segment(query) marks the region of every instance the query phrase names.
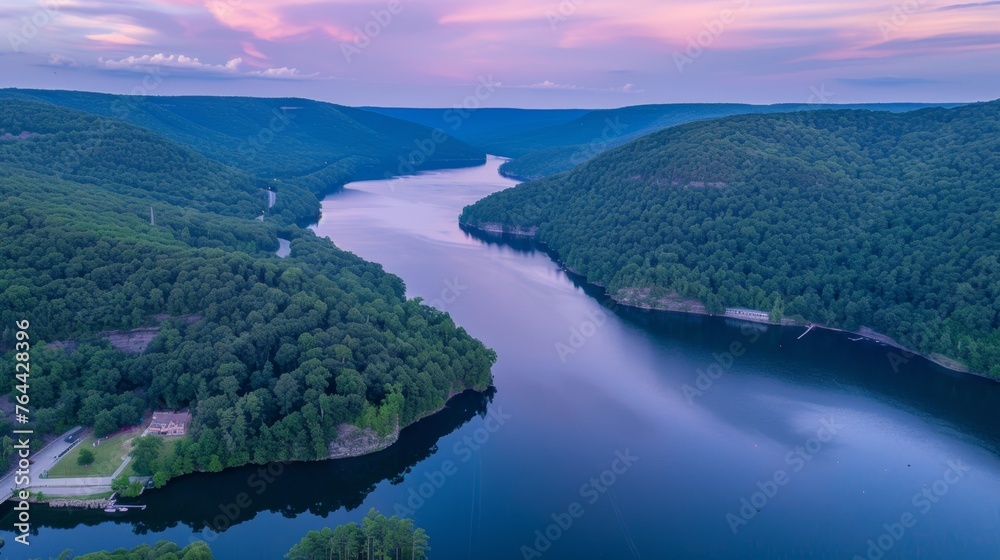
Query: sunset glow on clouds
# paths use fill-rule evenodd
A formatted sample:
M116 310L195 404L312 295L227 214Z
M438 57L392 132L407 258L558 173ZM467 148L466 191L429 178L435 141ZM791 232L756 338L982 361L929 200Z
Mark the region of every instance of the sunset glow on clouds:
M832 102L883 101L964 101L1000 98L1000 2L828 0L795 3L789 0L730 0L711 2L688 0L507 0L499 2L384 0L152 0L148 1L14 0L0 8L6 42L1 62L4 87L43 87L120 92L132 90L138 73L154 67L166 77L158 94L180 93L303 96L350 104L412 104L448 106L463 98L482 76L503 84L485 104L495 106L616 106L645 103L709 101L806 102L821 86Z

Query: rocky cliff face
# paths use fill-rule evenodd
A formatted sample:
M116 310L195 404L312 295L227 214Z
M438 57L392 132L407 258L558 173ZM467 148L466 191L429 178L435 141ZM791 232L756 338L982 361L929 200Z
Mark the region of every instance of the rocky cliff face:
M381 437L370 428L362 429L356 426L348 424L340 424L338 428L338 437L328 445L329 453L328 458L335 459L360 456L383 450L396 442L399 436L399 427L385 437Z

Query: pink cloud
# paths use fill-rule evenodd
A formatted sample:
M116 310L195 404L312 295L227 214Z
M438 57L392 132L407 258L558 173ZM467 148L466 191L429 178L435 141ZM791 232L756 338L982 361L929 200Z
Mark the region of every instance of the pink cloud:
M236 58L242 61L235 71L215 70L214 77L272 78L273 93L287 80L334 76L351 82L350 91L388 91L403 98L413 90L441 92L454 87L459 100L477 76L492 74L510 85L491 102L502 103L504 94L513 99L577 100L622 98L623 91L648 103L691 96L703 99L747 94L756 89L785 93L776 81L761 80L760 76L781 76L805 92L810 84L860 76L938 77L946 73L954 84L958 73L982 91L997 81L997 0L982 0L981 5L954 7L961 0L920 0L910 14L894 14L893 1L847 0L566 0L504 0L500 2L471 2L467 0L400 0L401 11L375 27L373 12L385 11L390 0L63 0L50 28L24 47L39 61L56 52L80 62L79 76L98 55L114 61L181 53L208 66L224 66ZM692 41L702 41L701 54L680 81L673 69L673 53L686 51ZM37 3L21 0L20 7L8 9L10 22L30 17ZM366 40L363 53L346 62L339 48L358 39ZM213 71L176 67L174 71L205 77L208 91L223 80L208 81ZM19 61L0 58L4 75L21 76ZM366 26L379 32L375 37L360 37Z
M454 24L470 24L508 22L516 22L545 20L547 8L543 3L529 3L507 2L471 7L463 5L456 11L442 15L438 22L445 25Z
M311 32L318 31L338 41L352 40L355 34L331 17L331 10L310 0L291 0L279 2L264 0L232 0L228 2L220 0L204 0L204 7L218 22L228 28L249 33L255 38L270 41L278 41L306 35ZM311 9L313 17L302 20L291 15L295 8Z
M268 59L269 57L258 51L252 42L246 41L241 41L241 45L244 53L253 57L263 59Z
M109 32L111 33L92 34L84 36L87 39L101 43L107 46L127 46L144 45L148 44L147 42L124 34L119 32Z

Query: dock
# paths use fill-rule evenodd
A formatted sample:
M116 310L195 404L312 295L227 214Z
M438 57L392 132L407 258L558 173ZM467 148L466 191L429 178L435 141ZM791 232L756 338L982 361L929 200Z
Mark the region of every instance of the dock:
M143 504L138 504L134 505L130 504L118 504L114 493L109 499L104 510L106 513L121 512L126 512L130 509L134 509L145 510L147 506Z
M804 332L796 339L798 340L802 338L816 326L814 324L810 324L805 332Z

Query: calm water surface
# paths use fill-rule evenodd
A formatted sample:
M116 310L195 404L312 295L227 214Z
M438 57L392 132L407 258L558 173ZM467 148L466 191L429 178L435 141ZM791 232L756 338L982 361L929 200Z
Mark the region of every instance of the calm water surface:
M404 278L408 292L447 312L471 334L498 351L494 393L456 398L444 412L404 431L399 443L383 453L350 460L273 466L262 491L257 467L186 477L142 497L149 509L115 518L96 512L37 510L31 555L45 557L70 547L79 552L162 540L209 539L218 558L279 558L308 530L359 519L371 507L412 517L429 532L434 559L600 558L615 559L915 558L1000 559L1000 383L946 372L925 361L870 342L851 342L842 334L816 330L796 341L803 329L767 327L723 319L616 309L598 293L571 278L542 251L479 239L460 230L455 219L463 206L515 183L497 176L498 159L491 158L484 167L430 173L392 180L354 183L326 199L316 233ZM25 557L6 531L7 557ZM242 491L252 498L248 507L233 506ZM205 527L222 521L230 527L216 534Z

